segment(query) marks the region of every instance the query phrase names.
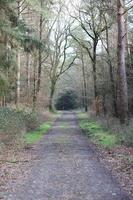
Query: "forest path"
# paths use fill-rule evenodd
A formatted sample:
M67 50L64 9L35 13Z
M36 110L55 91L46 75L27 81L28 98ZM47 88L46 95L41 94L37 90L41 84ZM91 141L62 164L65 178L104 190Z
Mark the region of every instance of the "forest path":
M87 137L83 134L79 127L75 114L69 112L65 112L60 119L56 121L52 129L48 134L44 136L44 139L40 141L37 147L38 160L35 161L28 179L24 182L20 184L16 182L13 186L14 188L14 192L6 197L7 200L129 200L129 199L120 188L115 180L108 171L100 164L96 155Z

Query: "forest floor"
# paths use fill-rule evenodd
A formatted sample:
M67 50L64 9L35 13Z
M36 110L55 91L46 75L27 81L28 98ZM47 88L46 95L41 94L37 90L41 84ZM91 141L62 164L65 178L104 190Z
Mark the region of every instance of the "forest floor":
M130 199L119 184L116 179L112 174L110 170L105 167L103 163L99 161L100 156L96 146L90 142L87 136L83 133L79 127L76 115L70 112L66 112L59 118L55 122L52 129L44 137L40 142L28 149L25 149L17 154L14 161L10 162L2 163L1 168L1 178L0 199L9 200L128 200ZM106 153L102 153L106 155Z

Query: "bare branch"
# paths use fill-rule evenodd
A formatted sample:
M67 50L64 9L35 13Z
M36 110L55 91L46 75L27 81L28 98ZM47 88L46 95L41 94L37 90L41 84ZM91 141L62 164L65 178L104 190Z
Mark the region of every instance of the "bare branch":
M93 57L92 56L89 48L85 46L83 42L79 41L71 32L70 34L75 41L81 46L85 49L86 49L86 50L88 53L91 60L92 61L93 61Z
M69 64L67 68L62 71L59 75L59 76L66 72L67 70L71 68L71 67L74 63L77 57L77 54L73 59L71 63Z

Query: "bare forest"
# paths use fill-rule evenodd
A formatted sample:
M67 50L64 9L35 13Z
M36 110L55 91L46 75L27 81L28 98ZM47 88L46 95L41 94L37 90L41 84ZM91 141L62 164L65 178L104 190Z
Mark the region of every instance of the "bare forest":
M57 148L53 146L49 149L44 142L46 149L46 157L48 151L56 152L55 157L58 158L60 152L67 152L65 145L69 146L76 134L82 131L84 135L92 145L100 161L101 165L107 165L107 170L111 171L124 191L129 197L133 197L133 119L133 0L0 0L0 173L0 199L49 200L47 199L64 200L72 199L81 200L107 200L106 194L110 200L126 200L123 193L117 194L113 185L108 186L113 190L112 194L116 194L116 198L106 191L104 196L99 194L99 198L95 197L95 193L93 198L87 196L88 191L84 190L86 196L81 195L81 198L75 194L75 189L70 196L57 196L51 193L47 196L41 197L37 196L37 190L33 195L28 194L22 198L18 191L15 195L9 198L7 194L12 193L10 187L6 186L13 180L19 181L24 179L29 180L28 175L31 165L36 159L36 154L33 149L37 152L45 138L50 137L51 129L56 133L58 132L56 140L54 134L48 141L53 141L53 145L57 144ZM81 141L78 134L75 142L79 140L78 146ZM49 166L46 159L45 171ZM102 190L96 186L96 192ZM103 177L103 188L105 183L105 179ZM82 144L85 149L87 144ZM61 177L58 184L62 183ZM55 165L55 173L58 173ZM87 176L84 171L83 177ZM62 150L57 153L58 148ZM76 184L70 181L69 184ZM50 183L54 185L52 179ZM63 135L66 130L66 136ZM96 171L97 174L102 172ZM70 175L74 178L74 174Z

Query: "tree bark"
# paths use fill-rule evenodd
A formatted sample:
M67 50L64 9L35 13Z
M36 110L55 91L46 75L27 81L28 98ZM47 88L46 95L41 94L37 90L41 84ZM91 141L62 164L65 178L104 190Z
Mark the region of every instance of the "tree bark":
M112 101L113 106L112 104L113 108L113 116L117 117L118 116L117 109L117 104L116 100L117 102L116 97L116 89L114 80L113 67L111 61L109 61L109 65L110 75L111 87L112 95L112 99L113 103Z
M39 92L40 91L41 79L42 63L42 49L43 48L39 47L38 54L38 73L37 88L37 92ZM40 14L39 29L39 38L41 42L42 40L42 36L43 22L43 16L44 15ZM41 9L43 6L43 1L41 0L40 4L41 2Z
M55 91L55 87L56 83L55 82L51 82L51 89L50 93L49 106L49 111L54 112L53 101L53 99Z
M33 110L37 109L36 108L37 98L37 94L36 81L36 70L37 62L36 53L32 54L34 55L34 64L33 68L34 66L33 77Z
M116 95L116 85L114 79L113 67L110 54L109 39L108 26L106 26L106 37L107 48L105 48L108 56L108 62L109 66L110 78L111 85L112 95L112 104L113 110L113 114L116 118L118 116L117 109L117 105L116 100L117 102ZM107 25L106 19L105 18L106 25Z
M117 14L118 32L118 87L117 102L118 112L121 123L125 123L128 119L128 99L127 82L126 72L125 63L125 58L126 40L126 32L125 23L124 10L125 12L124 5L124 1L122 0L117 0Z
M18 46L17 53L17 74L16 89L16 105L18 106L20 102L20 83L21 71L20 73L21 69L21 53L19 48ZM19 20L22 18L21 13L21 8L22 10L21 3L19 0L17 3L18 4L17 7L17 26L19 24Z
M30 54L28 51L26 56L27 58L27 98L29 104L30 92Z
M93 72L94 86L94 96L95 100L98 95L97 86L97 76L96 72L97 74L96 69L96 57L97 59L96 54L96 50L98 42L98 38L94 38L96 39L93 41L93 53L92 66Z
M21 58L20 51L18 48L17 57L17 87L16 91L17 89L16 94L16 101L17 107L19 105L20 101L20 83L21 71L20 73L21 67Z
M82 62L82 67L83 81L83 86L84 86L83 90L84 100L84 104L85 112L89 111L88 110L88 106L87 97L87 87L85 73L85 69L83 57L83 53L82 56L82 60L81 58Z
M125 13L125 20L126 34L126 44L127 58L127 64L130 70L132 67L131 53L130 44L128 32L128 13Z

